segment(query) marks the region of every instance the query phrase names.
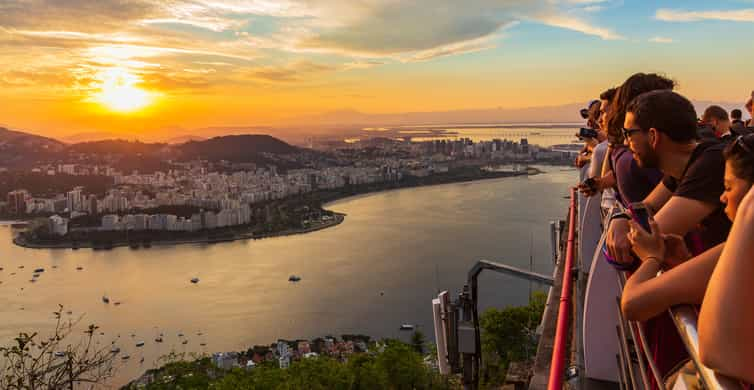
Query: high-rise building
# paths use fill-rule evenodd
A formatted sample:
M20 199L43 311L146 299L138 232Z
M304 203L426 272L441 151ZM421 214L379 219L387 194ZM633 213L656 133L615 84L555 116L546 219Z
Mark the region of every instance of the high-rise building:
M29 191L21 189L22 190L18 190L12 191L7 194L7 201L9 210L11 214L27 214L27 203L31 198Z

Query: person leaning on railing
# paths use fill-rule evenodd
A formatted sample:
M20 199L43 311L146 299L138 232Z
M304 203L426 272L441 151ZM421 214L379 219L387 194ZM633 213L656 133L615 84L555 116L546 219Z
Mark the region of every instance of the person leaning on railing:
M724 145L716 141L698 142L696 112L689 100L669 89L642 94L633 101L625 117L624 134L639 165L645 168L658 168L666 176L642 202L655 213L655 219L663 233L682 235L691 246L691 252L696 255L723 242L730 228L730 223L722 211L719 195L723 192L723 180L725 164L722 154ZM607 245L612 256L619 264L630 264L634 262L627 236L629 229L628 219L614 219L610 225L607 234Z
M651 234L632 221L629 237L634 252L641 260L641 265L628 280L623 291L621 303L623 314L629 320L644 321L661 313L674 305L683 304L702 304L708 282L727 243L720 244L692 258L681 236L675 235L664 235L655 220L650 220ZM719 199L725 206L724 213L732 221L736 218L740 203L752 186L754 179L754 135L738 138L724 150L725 165L724 190ZM754 225L748 225L751 230ZM658 275L661 271L668 270ZM727 242L731 243L730 237Z
M754 385L754 193L754 189L750 189L737 208L733 226L724 249L711 277L704 297L699 320L699 350L702 363L720 373L749 383ZM748 169L754 171L754 135L746 136L747 143L740 137L738 148L747 149L750 157Z

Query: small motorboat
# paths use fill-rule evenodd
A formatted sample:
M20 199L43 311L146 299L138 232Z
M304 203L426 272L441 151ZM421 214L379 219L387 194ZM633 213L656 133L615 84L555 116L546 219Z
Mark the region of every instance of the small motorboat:
M140 360L140 364L144 362L144 358L143 356Z
M76 270L80 271L83 270L83 267L79 266L75 268L77 269Z
M160 336L156 338L155 341L155 342L160 343L164 342L163 341L163 338Z
M136 347L142 347L146 344L145 343L144 341L140 341L136 343Z
M59 351L58 351L54 353L54 356L57 357L65 357L65 352Z
M110 299L105 295L103 295L102 299L103 303L108 304L110 303Z
M191 283L194 283L195 284L199 282L199 278L195 277L191 279L190 278Z
M185 345L188 343L188 340L186 339L182 341L182 344Z
M206 343L200 343L200 346L204 347L205 345L206 347Z
M126 355L128 354L124 355L121 357L123 361L124 360L128 360L130 357L130 355Z
M120 352L120 348L118 347L113 347L111 350L112 353L115 354L116 354Z
M38 268L34 270L34 273L40 273L44 272L44 268Z
M301 280L301 277L296 275L290 275L288 280L291 282L297 282Z
M400 326L400 330L412 330L414 329L414 325L410 324L403 324Z
M24 265L21 265L17 268L22 269L24 268Z
M116 301L115 303L114 301L114 305L118 306L119 305L122 303L120 301Z
M178 333L178 337L182 337L185 335L182 333Z

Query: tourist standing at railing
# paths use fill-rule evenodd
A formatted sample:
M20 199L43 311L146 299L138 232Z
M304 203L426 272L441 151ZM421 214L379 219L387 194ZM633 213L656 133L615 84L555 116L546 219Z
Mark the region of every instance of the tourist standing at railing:
M644 321L678 304L701 304L711 276L725 245L733 242L729 238L725 244L721 244L689 260L690 254L681 237L676 235L663 235L656 223L651 221L651 234L632 221L630 237L633 251L641 258L642 264L632 275L624 287L622 298L622 311L628 320ZM724 212L730 221L734 221L741 202L754 183L754 135L738 138L724 150L725 161L724 190L719 199L725 206ZM668 270L660 275L656 276L660 270Z
M613 172L615 180L616 198L625 206L644 199L655 187L661 181L662 173L654 168L644 168L638 165L631 150L625 145L622 130L627 107L631 100L642 93L659 89L664 90L671 89L675 86L673 81L664 77L654 74L637 73L628 78L618 90L606 118L610 157L609 162L609 170Z
M592 137L582 137L578 134L575 135L583 140L584 145L578 156L576 157L575 164L576 167L581 168L591 163L594 149L600 141L599 139ZM600 101L598 100L592 100L587 108L581 109L580 113L583 118L587 120L586 127L592 129L598 129Z
M596 123L599 136L598 139L599 143L594 147L591 161L587 177L591 181L579 184L579 190L586 196L601 195L601 207L603 218L614 205L616 201L614 192L612 188L615 184L614 177L611 175L605 178L602 177L603 165L608 164L607 159L608 144L606 128L606 114L613 99L617 91L617 88L611 88L601 93L599 108Z
M706 108L702 116L702 129L708 130L710 134L706 136L711 139L718 139L724 142L732 141L731 124L727 111L718 105L713 105ZM706 133L700 130L700 136L704 141Z
M724 250L709 282L699 317L699 351L703 364L718 372L754 385L754 287L754 221L754 189L750 189L738 207L736 218ZM748 141L738 147L747 147L750 155L754 156L754 140L749 136Z
M724 188L723 182L725 163L722 152L725 145L716 141L698 142L696 128L696 113L692 104L684 97L671 91L655 91L641 95L633 102L626 116L624 133L639 164L643 167L660 169L666 176L658 191L673 191L669 201L659 207L654 206L656 221L663 233L684 235L693 254L698 254L724 241L730 228L730 222L725 215L719 197ZM616 253L626 255L631 248L616 248Z
M735 136L744 135L750 132L746 129L746 123L742 119L742 111L739 109L734 109L730 111L731 125L731 133Z

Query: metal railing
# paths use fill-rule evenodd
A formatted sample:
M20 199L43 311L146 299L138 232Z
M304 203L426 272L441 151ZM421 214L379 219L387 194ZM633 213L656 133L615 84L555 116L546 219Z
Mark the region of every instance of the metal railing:
M712 370L701 363L699 352L698 329L697 324L698 316L696 311L693 307L686 305L674 306L668 311L673 319L679 334L686 347L692 361L696 368L699 380L706 389L715 390L722 389L729 390L742 388L739 382L727 377L716 373Z
M575 252L575 235L577 210L576 205L576 189L572 187L571 192L569 215L569 227L563 275L562 278L562 285L555 337L553 343L553 348L548 385L548 390L561 390L563 385L567 339L569 335L569 325L571 302L572 270L574 262Z

